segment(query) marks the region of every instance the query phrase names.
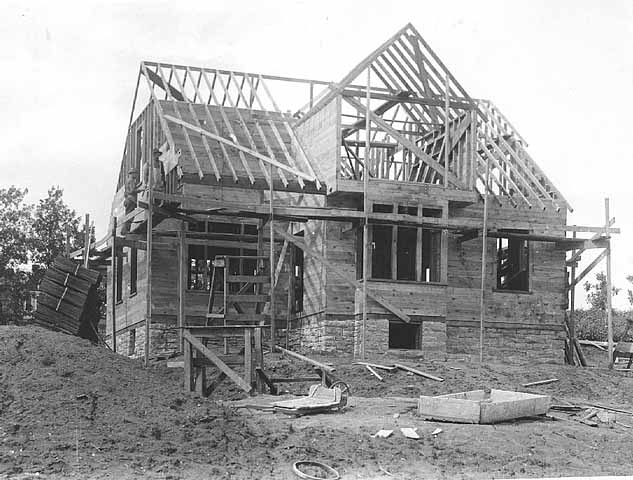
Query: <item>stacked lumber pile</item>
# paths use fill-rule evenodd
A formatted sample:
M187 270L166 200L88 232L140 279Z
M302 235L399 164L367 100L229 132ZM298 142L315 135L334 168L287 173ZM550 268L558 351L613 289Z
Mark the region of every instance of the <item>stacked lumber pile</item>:
M98 339L96 328L99 318L97 289L101 280L101 274L93 270L87 269L67 258L59 256L55 259L52 266L48 268L40 285L37 306L34 316L34 321L47 328L64 332L94 341Z

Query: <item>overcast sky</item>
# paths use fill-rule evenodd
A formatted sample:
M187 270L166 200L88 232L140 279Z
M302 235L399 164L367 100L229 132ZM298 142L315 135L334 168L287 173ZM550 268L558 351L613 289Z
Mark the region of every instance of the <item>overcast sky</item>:
M633 232L629 212L633 197L630 165L633 160L633 4L630 0L588 1L397 1L316 1L281 2L203 1L18 2L5 0L0 7L0 57L3 73L0 77L0 188L13 184L30 189L32 202L44 196L49 185L61 185L68 203L80 214L89 213L96 221L98 237L105 232L124 142L139 63L143 59L337 81L372 50L408 22L412 23L472 96L492 99L528 142L530 153L575 208L568 224L599 225L604 223L604 197L611 198L611 211L623 232L613 243L615 284L626 288L624 276L633 272ZM617 296L616 305L626 305L625 293Z

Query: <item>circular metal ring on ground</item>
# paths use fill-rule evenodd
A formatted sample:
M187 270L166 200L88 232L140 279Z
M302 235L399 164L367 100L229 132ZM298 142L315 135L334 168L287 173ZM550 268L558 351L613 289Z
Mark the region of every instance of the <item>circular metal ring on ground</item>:
M294 463L292 467L295 474L299 477L304 479L313 480L336 480L340 479L340 475L336 470L329 466L320 462L312 461L299 461ZM320 477L313 476L303 472L298 468L302 466L316 467L320 469L329 476L324 477L318 476Z

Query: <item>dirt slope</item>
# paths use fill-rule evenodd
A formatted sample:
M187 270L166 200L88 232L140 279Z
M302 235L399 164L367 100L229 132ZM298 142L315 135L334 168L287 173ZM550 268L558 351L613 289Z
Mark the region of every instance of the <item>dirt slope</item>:
M628 373L547 365L511 366L494 363L480 367L463 362L422 362L409 358L383 356L372 359L381 363L403 362L447 379L438 383L402 372L386 373L381 383L348 357L320 358L336 365L336 375L350 384L354 395L347 411L299 418L234 408L219 400L245 397L225 381L211 399L198 399L182 392L182 371L159 365L148 368L82 340L36 327L0 327L0 478L69 478L195 478L294 478L290 467L293 461L310 459L323 461L338 469L343 478L475 478L574 475L629 472L633 430L613 424L591 428L559 413L562 420L525 420L492 426L445 424L421 421L415 414L415 398L420 394L436 394L484 387L516 389L523 382L555 377L561 381L533 390L554 395L558 401L603 403L633 411L633 379ZM266 367L276 375L310 372L306 365L268 354ZM398 427L417 426L422 437L419 441L403 439ZM389 439L374 439L369 436L382 427L396 430ZM620 422L633 425L633 417L619 416ZM295 385L296 393L307 393L307 385ZM438 427L444 431L435 438L430 433Z

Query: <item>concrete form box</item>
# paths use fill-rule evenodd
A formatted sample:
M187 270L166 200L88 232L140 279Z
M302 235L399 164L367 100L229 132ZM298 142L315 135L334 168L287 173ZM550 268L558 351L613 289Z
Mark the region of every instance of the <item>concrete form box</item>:
M489 393L483 390L470 391L433 397L421 396L418 403L418 412L424 419L464 423L491 424L519 418L546 414L549 409L551 401L550 396L492 389Z

